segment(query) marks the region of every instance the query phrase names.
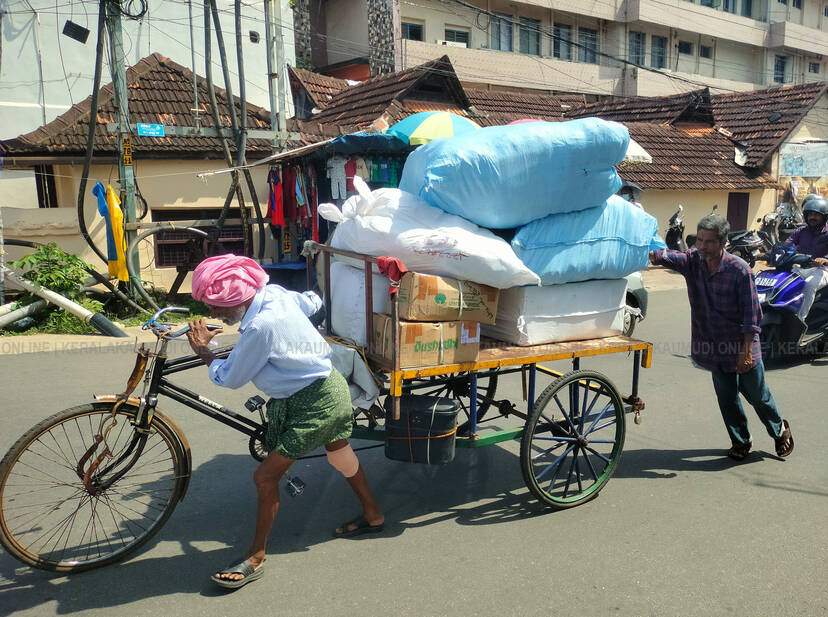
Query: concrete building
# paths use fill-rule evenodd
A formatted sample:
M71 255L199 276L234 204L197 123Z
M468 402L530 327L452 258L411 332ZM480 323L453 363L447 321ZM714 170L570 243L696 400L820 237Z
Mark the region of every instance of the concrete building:
M761 89L777 84L797 84L825 80L828 49L828 6L821 0L603 0L597 3L580 0L511 1L501 0L418 0L391 4L399 10L399 32L395 35L397 70L419 65L446 52L463 84L485 84L491 88L499 87L621 96L661 96L710 86L712 93ZM376 1L354 0L314 0L311 10L325 16L317 22L321 41L327 40L326 54L316 51L315 66L345 62L378 52L368 42L372 30L365 14Z

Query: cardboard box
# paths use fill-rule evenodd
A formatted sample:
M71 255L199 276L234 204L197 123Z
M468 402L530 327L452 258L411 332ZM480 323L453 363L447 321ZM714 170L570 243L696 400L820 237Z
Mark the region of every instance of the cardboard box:
M473 321L454 321L433 323L400 321L400 337L398 343L401 368L411 368L442 365L476 361L480 343L480 324ZM390 315L374 313L373 320L373 332L374 352L392 361L392 323Z
M401 278L399 290L399 319L414 321L439 321L465 320L494 325L496 320L499 290L495 288L467 281L461 281L444 277L408 272ZM386 312L391 312L389 303Z

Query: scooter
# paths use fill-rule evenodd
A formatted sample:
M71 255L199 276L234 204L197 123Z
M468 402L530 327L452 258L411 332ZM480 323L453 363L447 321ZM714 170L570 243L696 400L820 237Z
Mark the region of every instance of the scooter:
M804 322L797 315L802 303L802 295L806 280L797 271L811 262L811 256L798 253L793 245L778 242L767 257L767 262L775 269L759 271L755 280L758 297L763 314L760 338L763 358L774 359L822 350L828 350L828 287L819 291Z
M767 237L763 232L759 232L752 230L744 230L729 233L725 249L732 254L741 257L752 268L755 264L767 251L766 241Z
M665 243L669 249L673 250L684 251L688 249L683 236L685 228L683 217L683 206L679 203L678 210L668 219L668 230L665 236Z

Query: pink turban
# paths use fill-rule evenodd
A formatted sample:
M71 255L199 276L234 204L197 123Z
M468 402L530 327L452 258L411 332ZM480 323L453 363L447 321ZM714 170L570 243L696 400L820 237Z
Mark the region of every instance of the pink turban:
M269 282L269 277L261 267L252 259L231 254L226 254L204 259L193 272L192 283L192 298L214 306L227 307L240 305L253 297L259 289L263 288Z

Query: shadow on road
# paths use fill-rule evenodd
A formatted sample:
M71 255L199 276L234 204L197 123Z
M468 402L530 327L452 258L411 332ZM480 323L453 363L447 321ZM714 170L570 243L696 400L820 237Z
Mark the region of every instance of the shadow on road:
M55 574L25 567L6 554L0 555L0 600L5 616L56 602L57 615L129 605L144 599L174 594L223 595L208 579L213 572L242 555L252 535L256 499L251 477L256 464L249 456L221 454L199 466L194 472L187 496L156 536L127 562L71 575ZM281 506L268 548L270 564L280 555L307 551L310 547L327 542L376 541L400 535L407 530L454 519L460 525L490 525L536 516L545 513L524 487L517 455L500 446L477 451L459 450L454 464L439 467L394 462L385 458L380 449L359 453L374 491L387 513L384 533L347 540L333 539L333 528L357 514L359 504L343 479L322 459L298 462L293 469L308 485L304 494L294 499L282 494Z

